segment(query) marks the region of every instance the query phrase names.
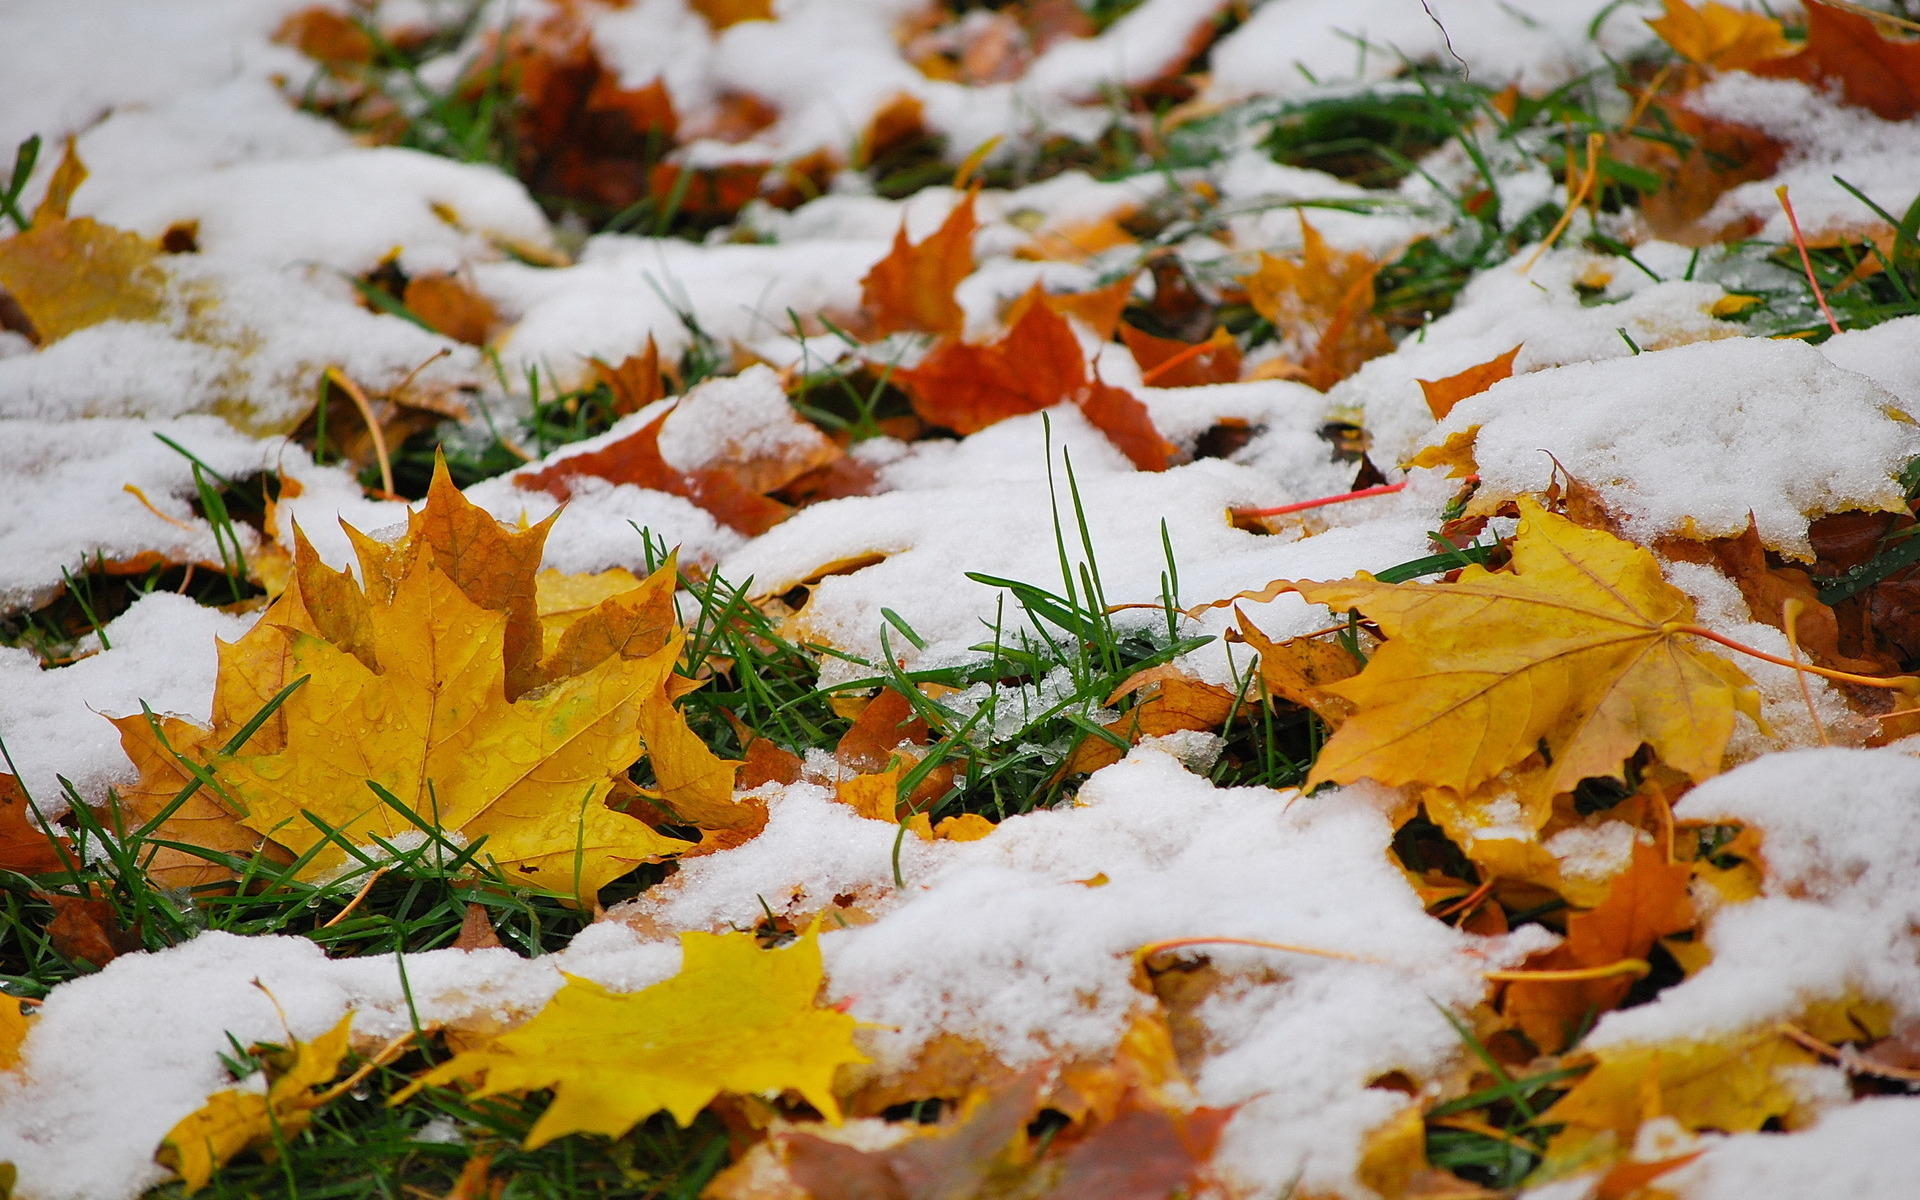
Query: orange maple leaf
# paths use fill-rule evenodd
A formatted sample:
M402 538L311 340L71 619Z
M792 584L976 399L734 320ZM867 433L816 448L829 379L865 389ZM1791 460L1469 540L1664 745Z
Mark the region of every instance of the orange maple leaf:
M1511 377L1513 364L1522 346L1517 345L1510 350L1492 359L1438 380L1418 380L1428 407L1436 421L1443 420L1460 401L1484 391L1495 383Z
M1364 575L1346 582L1292 584L1308 600L1362 611L1389 638L1359 675L1326 688L1356 707L1319 754L1307 784L1371 778L1387 784L1422 783L1466 795L1545 746L1552 757L1547 781L1553 793L1571 791L1584 777L1615 776L1644 743L1669 765L1696 780L1718 773L1737 711L1759 720L1758 697L1747 677L1729 661L1682 639L1693 617L1692 600L1662 578L1657 560L1642 547L1572 523L1522 498L1510 573L1468 566L1454 583L1384 585Z
M917 243L908 242L904 218L895 236L891 250L868 271L861 283L863 306L876 337L906 331L959 335L966 316L954 297L956 286L974 270L973 239L977 226L974 194L969 192L932 235Z
M1868 109L1887 121L1899 121L1920 114L1920 39L1897 39L1886 36L1877 22L1861 12L1816 0L1808 0L1806 7L1806 42L1797 54L1756 64L1751 70L1757 74L1837 87L1847 103Z
M1240 377L1242 353L1236 339L1223 327L1217 327L1205 341L1195 343L1156 336L1131 325L1122 325L1119 330L1121 338L1141 368L1143 382L1152 386L1169 388L1190 387L1235 381Z
M1669 862L1660 848L1636 842L1628 865L1614 878L1604 901L1599 906L1568 918L1566 942L1527 964L1531 969L1560 970L1602 967L1625 960L1644 958L1658 939L1692 927L1693 911L1688 889L1691 871L1687 864ZM1617 975L1585 980L1510 983L1502 1007L1544 1053L1558 1052L1593 1014L1614 1008L1627 995L1634 977Z
M1335 252L1303 214L1299 215L1304 247L1298 259L1283 259L1261 252L1259 269L1240 280L1254 309L1272 324L1287 343L1298 348L1305 382L1324 391L1368 360L1394 348L1385 325L1371 312L1375 300L1374 279L1381 265L1363 251Z
M1156 432L1144 406L1129 393L1090 375L1079 342L1065 318L1041 303L1028 303L1002 339L980 346L952 340L941 343L915 367L896 370L893 377L907 391L917 413L929 423L969 435L1011 416L1039 411L1058 403L1073 403L1141 470L1161 470L1170 464L1176 449Z
M0 771L0 869L27 875L36 875L59 870L70 861L66 853L67 839L42 827L32 816L28 794L16 776Z

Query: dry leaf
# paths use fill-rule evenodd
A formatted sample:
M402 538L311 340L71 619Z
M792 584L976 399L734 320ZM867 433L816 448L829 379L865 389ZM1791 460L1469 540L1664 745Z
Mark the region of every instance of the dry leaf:
M500 322L500 315L491 302L457 277L451 274L416 276L407 282L401 300L407 309L436 331L454 340L477 346L484 345L490 333Z
M1458 402L1484 391L1495 383L1511 377L1514 360L1522 347L1517 345L1510 350L1492 359L1438 380L1417 380L1435 421L1444 420Z
M689 6L703 17L716 33L738 23L746 21L764 21L773 19L772 0L689 0Z
M1170 388L1202 386L1239 380L1243 355L1237 341L1224 327L1217 327L1205 341L1194 343L1154 336L1131 325L1122 325L1119 330L1121 338L1142 370L1143 382L1154 387Z
M0 869L30 876L62 870L71 860L65 850L70 844L65 837L43 828L33 816L28 794L16 776L0 771Z
M1357 674L1361 665L1345 647L1317 638L1292 638L1276 644L1250 622L1245 613L1236 608L1237 625L1228 637L1252 646L1258 656L1261 679L1268 696L1312 711L1331 727L1338 727L1353 711L1352 703L1323 689Z
M617 993L575 976L530 1020L435 1068L395 1099L397 1103L419 1087L477 1078L476 1096L553 1089L554 1099L526 1136L529 1149L570 1133L598 1133L617 1138L641 1120L663 1109L684 1127L721 1092L748 1095L794 1091L833 1122L840 1118L832 1084L837 1067L867 1060L853 1045L854 1018L816 1003L823 975L817 932L810 931L785 949L761 950L751 933L682 933L683 964L676 976L635 993Z
M11 1071L20 1061L22 1047L30 1031L33 1019L25 1014L18 999L11 996L0 996L0 1073Z
M1717 774L1738 711L1759 721L1758 697L1745 675L1725 659L1683 640L1679 627L1693 620L1691 599L1664 581L1654 556L1637 545L1575 525L1523 497L1510 573L1468 566L1454 583L1388 585L1364 576L1342 583L1293 585L1305 598L1341 609L1358 608L1389 637L1359 676L1327 688L1357 708L1322 749L1308 785L1371 778L1387 784L1422 783L1465 795L1546 745L1552 761L1548 779L1553 792L1567 792L1588 776L1616 776L1643 744L1692 779Z
M1090 376L1080 344L1066 320L1042 303L1029 303L1001 341L976 346L956 341L943 342L915 367L895 370L893 377L908 393L918 414L929 423L969 435L1009 417L1034 412L1061 403L1074 403L1141 470L1162 470L1171 463L1175 450L1154 429L1144 407L1130 394Z
M160 836L244 854L261 836L296 854L312 851L301 877L321 877L353 861L345 847L415 835L415 819L464 839L488 838L485 855L533 883L585 899L619 873L686 847L603 805L645 746L662 783L698 796L730 789L730 765L700 748L671 704L683 690L672 676L683 634L661 631L660 608L670 603L671 567L639 589L606 600L561 635L554 658L543 663L534 582L547 525L511 532L465 500L441 469L404 539L389 546L353 532L363 583L324 566L300 536L289 590L248 634L221 649L212 730L171 719L124 718L116 722L143 778L122 797L135 820L149 820L195 777L179 759L202 763L210 781L161 827ZM267 698L302 675L307 680L237 754L226 744ZM168 863L174 873L208 872L204 864Z
M179 1121L165 1137L154 1159L180 1176L190 1194L205 1186L215 1171L244 1150L255 1147L270 1159L278 1142L296 1135L311 1121L314 1110L331 1097L319 1089L336 1077L349 1047L350 1011L334 1028L310 1042L295 1041L285 1049L256 1046L254 1052L266 1058L272 1078L265 1092L242 1086L214 1093L203 1107Z
M1181 731L1220 729L1239 702L1235 691L1195 679L1169 663L1139 671L1123 682L1104 702L1110 707L1129 694L1140 697L1133 707L1103 728L1131 745L1145 738ZM1088 735L1077 745L1061 770L1066 773L1089 772L1118 761L1126 751L1107 739Z
M966 317L954 297L955 287L974 270L973 239L977 226L974 195L970 192L950 213L936 232L919 243L909 243L903 218L889 253L875 264L862 279L862 304L875 337L906 331L959 335Z
M610 365L598 359L591 360L597 382L607 387L611 393L613 412L623 416L637 412L665 395L665 382L662 375L658 345L650 333L645 349L638 354L629 356L616 365Z
M1806 7L1806 41L1798 53L1754 65L1754 73L1772 77L1797 79L1817 87L1836 86L1847 103L1868 109L1886 121L1901 121L1920 114L1920 39L1887 37L1878 23L1862 13L1820 0L1808 0Z
M1300 220L1304 246L1299 259L1282 259L1261 252L1259 270L1240 279L1256 312L1272 323L1305 371L1304 381L1323 392L1367 361L1394 348L1386 327L1373 313L1375 276L1382 265L1363 252L1335 252L1302 214Z
M1528 962L1529 968L1560 970L1600 967L1626 959L1644 959L1658 939L1689 929L1694 921L1688 886L1692 871L1686 863L1669 863L1660 848L1636 842L1628 865L1614 878L1604 901L1597 907L1568 918L1566 943ZM1629 991L1634 977L1623 975L1571 982L1516 982L1509 984L1502 1007L1543 1053L1563 1050L1572 1034L1587 1027L1592 1014L1615 1008Z
M1777 20L1762 13L1744 11L1710 0L1697 9L1685 0L1664 0L1664 14L1646 22L1675 52L1697 66L1721 71L1748 70L1763 62L1792 52L1794 48Z

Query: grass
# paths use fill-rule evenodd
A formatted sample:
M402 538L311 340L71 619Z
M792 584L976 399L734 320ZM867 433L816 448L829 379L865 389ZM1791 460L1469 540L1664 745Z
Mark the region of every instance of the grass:
M680 671L704 684L681 702L691 728L717 754L740 758L756 738L797 753L832 751L849 727L845 703L888 688L906 698L930 735L899 796L950 770L951 784L921 802L931 818L971 812L996 820L1071 800L1084 776L1067 768L1077 746L1124 745L1141 696L1112 697L1137 672L1178 660L1210 642L1181 611L1180 552L1167 540L1159 605L1139 611L1112 607L1076 477L1066 461L1052 482L1055 573L1044 581L970 573L999 596L994 618L964 663L909 669L896 661L928 641L904 614L886 610L877 655L862 658L796 637L782 615L807 599L803 589L769 602L749 580L681 567L687 635ZM1177 124L1171 103L1119 96L1106 130L1089 141L1054 140L985 170L988 184L1018 185L1081 169L1101 179L1162 177L1164 197L1132 220L1142 262L1218 232L1239 215L1187 185L1249 146L1279 165L1326 172L1372 192L1338 207L1411 216L1429 230L1385 263L1375 281L1377 314L1410 331L1448 310L1469 279L1544 237L1561 219L1587 135L1612 132L1649 64L1625 63L1536 97L1506 97L1439 67L1412 65L1396 81L1245 104ZM490 864L484 842L462 845L412 813L418 844L390 844L326 883L299 879L299 864L264 855L213 855L237 880L188 890L157 886L145 870L154 851L181 845L70 797L68 865L38 878L0 872L0 987L31 1001L99 968L58 919L80 905L120 947L160 951L206 931L305 937L333 957L418 954L454 945L477 907L508 949L528 957L560 949L594 917L565 896L530 888ZM546 1097L476 1099L454 1088L429 1088L397 1108L383 1103L443 1052L431 1038L383 1064L268 1158L242 1156L201 1195L330 1197L452 1195L694 1197L728 1160L738 1125L709 1110L685 1130L658 1116L621 1138L566 1137L533 1152L519 1148ZM349 105L317 74L308 107L365 132L380 99L405 118L380 130L390 141L459 161L492 165L541 187L552 163L522 137L527 104L501 54L482 48L451 87L429 84L428 60L464 44L479 6L458 11L422 42L399 47L367 23L376 54L353 81L362 99ZM190 461L198 513L214 532L220 566L123 572L78 558L57 601L0 618L0 640L59 666L143 594L176 589L209 606L257 602L247 551L278 486L272 475L230 480L175 446ZM1542 1116L1581 1072L1546 1058L1522 1070L1448 1013L1477 1075L1425 1109L1429 1162L1489 1189L1518 1188L1538 1163L1554 1128ZM542 373L508 379L499 388L524 400L524 411L461 441L427 429L394 448L395 491L421 496L438 452L462 486L499 475L533 456L604 433L620 416L606 385L559 389ZM1888 236L1809 249L1814 274L1845 330L1920 312L1920 200L1896 214L1858 196ZM1315 716L1267 698L1249 656L1235 659L1234 699L1209 776L1220 785L1283 788L1303 782L1328 732ZM1794 245L1748 240L1699 252L1681 277L1716 281L1756 299L1737 319L1752 335L1829 337ZM798 413L848 443L882 436L912 414L890 366L859 359L803 363L790 390ZM544 188L546 210L586 231L727 237L733 214L693 214L684 186L617 206ZM950 147L924 137L877 149L862 165L874 193L896 198L951 179ZM1392 853L1409 872L1481 885L1481 873L1436 824L1416 816L1397 831ZM1655 173L1603 156L1591 203L1599 214L1626 212L1664 185ZM1896 531L1858 572L1825 585L1836 602L1920 561L1920 540ZM1209 311L1250 349L1272 333L1248 308L1205 299L1225 283L1215 265L1184 263ZM682 306L689 348L669 373L680 390L721 372L728 355ZM1500 557L1492 541L1389 565L1376 577L1397 583ZM0 218L26 229L21 195L40 145L28 142L0 194ZM354 280L367 305L407 321L403 279ZM649 866L617 882L600 897L608 904L643 893L670 870ZM1508 923L1562 921L1564 900L1501 909ZM1627 245L1574 228L1589 249L1645 272ZM1516 181L1546 172L1555 185L1546 199L1515 210ZM1664 956L1629 998L1642 1003L1679 974ZM636 556L649 571L668 560L669 547L637 529ZM1688 152L1686 136L1655 119L1634 135ZM1574 799L1583 814L1618 804L1621 794L1586 786ZM1089 0L1096 23L1111 24L1132 0ZM832 658L857 677L822 687L819 667ZM265 1057L236 1046L236 1073L259 1071ZM316 458L335 458L324 425L308 433ZM627 146L652 165L667 145ZM1709 859L1732 834L1720 829L1699 853ZM638 786L653 782L644 759L631 773Z

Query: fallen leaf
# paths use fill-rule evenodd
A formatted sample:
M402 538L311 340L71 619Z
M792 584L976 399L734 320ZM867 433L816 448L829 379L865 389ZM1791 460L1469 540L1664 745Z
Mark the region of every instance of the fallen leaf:
M656 774L701 796L730 786L730 764L684 744L692 735L672 705L685 684L673 675L683 633L658 628L673 585L671 565L636 591L612 597L576 621L559 640L554 659L542 663L534 582L547 525L509 531L463 498L440 468L405 537L389 546L348 529L359 553L362 583L324 566L299 537L290 590L239 641L221 647L211 730L171 719L122 718L116 722L143 778L122 797L135 818L147 822L201 773L207 782L160 829L161 838L241 853L263 837L306 859L300 877L321 878L352 863L348 848L416 834L415 820L465 839L488 838L485 855L529 882L587 900L606 882L636 865L686 848L603 804L644 748L655 757ZM228 746L259 704L302 675L307 679L244 747ZM168 864L205 873L208 864Z
M428 326L454 340L477 346L484 345L490 333L501 321L500 315L491 302L453 274L415 276L408 280L402 295L402 304Z
M1220 729L1238 704L1237 692L1190 677L1171 663L1136 672L1116 688L1104 702L1109 708L1128 696L1140 697L1123 715L1102 727L1131 746L1146 738L1182 731ZM1061 770L1065 773L1090 772L1119 760L1126 751L1110 740L1089 734L1077 745Z
M1417 380L1431 413L1436 421L1444 420L1458 402L1484 391L1495 383L1511 377L1514 360L1522 347L1517 345L1510 350L1492 359L1438 380Z
M974 270L973 239L977 226L974 195L970 192L954 207L937 231L919 243L908 242L904 218L888 254L878 261L861 280L862 305L876 337L904 331L959 335L966 317L954 296L956 286Z
M1620 1155L1630 1148L1639 1125L1655 1116L1669 1116L1689 1131L1708 1129L1733 1133L1753 1132L1770 1120L1791 1114L1800 1102L1786 1071L1815 1062L1814 1056L1771 1029L1707 1040L1643 1045L1615 1044L1593 1053L1594 1068L1540 1117L1541 1124L1564 1126L1550 1141L1541 1174L1549 1178L1555 1161L1577 1161L1598 1154Z
M16 776L0 771L0 869L30 876L61 870L71 862L68 838L42 827L34 817L27 791Z
M587 979L570 976L559 992L532 1018L435 1068L394 1099L396 1103L421 1087L475 1078L479 1097L552 1088L555 1098L529 1132L525 1144L530 1150L568 1133L597 1133L617 1138L651 1114L665 1109L683 1127L721 1093L749 1095L794 1091L832 1122L841 1119L832 1080L838 1066L867 1061L853 1044L854 1018L816 1002L823 975L817 931L809 931L785 949L761 950L751 933L682 933L683 966L675 976L637 992L619 994Z
M292 47L304 55L332 69L364 65L372 62L376 49L373 39L361 25L343 14L315 5L289 14L274 31L272 38L274 42Z
M1834 86L1848 104L1868 109L1886 121L1901 121L1920 114L1920 39L1888 37L1880 24L1858 10L1818 0L1809 0L1805 6L1806 40L1797 54L1756 64L1751 68L1755 74L1803 81L1816 87Z
M1677 54L1697 66L1720 71L1749 70L1766 61L1791 53L1794 48L1777 20L1762 13L1745 11L1711 0L1697 8L1683 0L1664 0L1664 15L1645 21Z
M1648 133L1630 132L1610 137L1606 154L1616 162L1652 173L1659 181L1657 189L1641 197L1640 217L1657 236L1692 246L1708 245L1753 232L1754 223L1745 219L1733 225L1702 222L1723 194L1739 184L1771 177L1786 153L1786 146L1757 128L1695 112L1680 98L1660 98L1649 105Z
M484 904L469 902L465 908L460 929L451 948L466 950L501 948L503 944L499 938L487 908Z
M0 1072L8 1072L18 1065L21 1057L21 1049L31 1029L33 1019L25 1014L18 999L9 995L0 995Z
M665 387L657 343L650 333L644 350L611 365L599 359L591 360L597 382L607 387L612 397L613 411L620 416L629 415L664 397Z
M66 199L86 174L69 144L55 180L29 228L0 241L0 286L32 327L24 331L43 347L79 330L107 321L152 321L165 313L169 282L158 262L163 252L159 242L88 219L65 217Z
M772 0L689 0L689 6L703 17L716 33L738 23L746 21L764 21L773 19Z
M1687 887L1692 873L1688 864L1668 862L1662 850L1645 843L1635 843L1629 864L1614 877L1605 900L1595 908L1569 917L1565 943L1527 962L1528 969L1567 970L1600 967L1626 959L1644 959L1659 939L1691 928L1694 914ZM1635 977L1623 975L1577 981L1513 982L1508 985L1502 1008L1543 1053L1559 1053L1577 1031L1588 1027L1593 1015L1613 1009L1627 996Z
M122 954L144 949L140 939L122 925L113 907L108 901L94 897L42 892L39 896L53 907L55 915L45 929L56 951L69 958L84 961L97 968L104 967Z
M1272 324L1305 372L1304 381L1322 392L1357 369L1363 363L1394 348L1385 325L1373 312L1374 278L1382 265L1361 251L1335 252L1301 213L1303 248L1298 259L1283 259L1261 252L1259 268L1240 280L1254 309Z
M1223 327L1217 327L1205 341L1194 343L1156 336L1130 325L1122 325L1119 330L1121 338L1142 370L1143 382L1154 387L1172 388L1191 387L1237 381L1240 375L1242 356L1237 340Z
M1206 1169L1233 1109L1203 1108L1185 1112L1136 1101L1110 1121L1102 1124L1065 1154L1061 1179L1047 1195L1048 1200L1160 1200L1173 1195L1205 1194Z
M257 1046L252 1051L265 1059L272 1080L264 1091L241 1086L214 1093L206 1104L174 1125L155 1152L155 1161L179 1174L189 1194L204 1188L214 1172L244 1150L254 1148L271 1161L277 1145L301 1132L331 1095L319 1089L334 1079L348 1050L352 1015L350 1011L335 1027L308 1043L294 1039L288 1048Z
M1243 612L1236 608L1237 623L1228 638L1252 646L1258 657L1261 681L1268 696L1312 711L1330 726L1335 728L1353 712L1352 703L1325 690L1329 686L1355 676L1361 665L1345 647L1319 638L1292 638L1276 644L1257 628Z
M1728 660L1685 641L1679 627L1693 621L1692 601L1662 578L1654 556L1637 545L1574 524L1522 497L1510 573L1468 566L1454 583L1389 585L1363 575L1349 582L1293 584L1309 601L1360 610L1389 638L1359 675L1326 689L1354 704L1357 711L1332 736L1315 763L1307 785L1371 778L1387 784L1421 783L1467 794L1545 745L1552 759L1547 778L1554 792L1568 792L1588 776L1615 776L1643 744L1691 779L1717 774L1738 711L1759 721L1758 698L1746 676Z
M895 370L893 377L907 392L917 413L926 421L966 436L1013 416L1039 411L1060 403L1074 403L1141 470L1162 470L1171 463L1175 449L1156 432L1142 404L1125 391L1090 376L1080 343L1065 319L1041 303L1027 304L1005 336L998 341L977 346L953 340L942 342L915 367Z

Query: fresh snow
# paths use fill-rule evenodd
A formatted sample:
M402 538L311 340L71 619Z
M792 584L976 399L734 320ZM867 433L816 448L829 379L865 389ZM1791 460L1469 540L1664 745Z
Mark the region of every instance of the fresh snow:
M489 167L368 144L293 105L315 68L270 34L307 0L0 0L0 149L43 136L29 208L69 136L90 170L71 211L150 236L191 230L197 253L165 256L171 306L155 320L102 322L44 348L0 331L0 612L37 608L90 568L222 562L186 452L228 479L271 470L301 486L276 506L271 541L289 545L295 522L330 563L354 561L341 525L392 531L408 512L292 441L327 366L383 395L405 385L475 440L518 425L533 387L549 395L654 342L671 362L706 338L730 357L721 375L522 471L608 445L662 415L661 455L685 469L797 448L784 377L850 356L825 324L859 314L862 278L901 228L924 239L964 195L945 186L886 201L850 173L791 211L755 202L727 235L700 242L556 226L519 183ZM420 1021L512 1022L538 1009L568 972L634 990L678 969L677 934L850 907L860 919L823 932L829 996L866 1024L876 1071L901 1067L938 1035L972 1038L1007 1064L1101 1060L1147 997L1132 982L1134 948L1178 936L1236 936L1325 948L1350 961L1220 946L1208 954L1227 980L1196 1012L1209 1051L1191 1081L1195 1102L1234 1110L1214 1164L1246 1196L1366 1194L1355 1175L1370 1135L1474 1066L1446 1015L1483 999L1485 976L1553 943L1539 925L1485 938L1434 921L1387 853L1404 795L1371 785L1302 793L1214 787L1203 775L1219 739L1189 733L1154 739L1089 779L1069 806L1010 817L979 842L923 841L839 805L819 779L763 789L769 824L744 845L701 857L543 959L492 950L329 960L308 940L211 933L55 988L34 1018L19 1069L0 1074L0 1150L27 1200L116 1200L163 1181L154 1145L226 1079L219 1057L236 1043L318 1035L351 1010L359 1034L392 1038ZM1471 430L1482 501L1541 493L1557 464L1598 493L1634 539L1723 537L1754 523L1770 548L1806 557L1810 519L1836 510L1901 508L1897 471L1920 450L1920 316L1806 344L1750 336L1732 320L1746 277L1677 245L1637 240L1638 272L1575 237L1480 271L1451 309L1324 394L1285 380L1156 389L1117 346L1097 347L1102 378L1133 393L1183 453L1224 423L1252 431L1239 450L1143 474L1072 406L1010 419L963 439L858 444L874 493L822 502L749 539L679 495L581 479L548 539L545 566L576 574L643 564L645 536L764 598L812 584L799 626L839 652L919 669L976 661L978 644L1027 632L1009 595L967 571L1060 588L1060 558L1097 560L1109 602L1158 603L1172 546L1183 606L1222 601L1279 579L1336 579L1422 557L1457 482L1414 467L1404 493L1294 514L1257 535L1225 513L1343 493L1354 475L1321 434L1330 422L1362 425L1386 470ZM1686 794L1675 816L1759 830L1767 869L1757 898L1724 905L1702 886L1708 964L1646 1005L1603 1015L1584 1044L1611 1047L1745 1034L1847 996L1920 1020L1920 746L1818 750L1825 731L1863 732L1837 689L1755 662L1768 730L1742 729L1731 770ZM683 0L635 0L588 10L593 44L625 87L665 82L682 123L684 165L848 155L880 109L908 99L954 157L1013 162L1057 134L1090 140L1107 127L1109 96L1181 68L1189 38L1232 7L1217 0L1147 0L1101 34L1043 49L1017 79L968 85L923 74L896 33L911 0L780 0L775 17L716 31ZM1039 239L1209 192L1229 215L1173 247L1199 273L1221 279L1300 246L1300 205L1334 246L1385 255L1447 225L1444 198L1474 167L1443 146L1401 187L1376 191L1270 161L1249 135L1215 162L1107 182L1079 172L977 195L979 269L958 289L970 336L991 336L1006 302L1031 287L1089 289L1133 267L1133 247L1075 262L1038 261ZM1647 45L1649 4L1268 0L1214 46L1196 106L1284 100L1393 77L1406 57L1469 62L1475 81L1547 90ZM253 620L160 592L140 599L61 667L0 647L0 738L42 813L102 799L132 771L104 714L209 714L218 648ZM1907 1196L1920 1168L1920 1098L1848 1099L1838 1067L1806 1071L1807 1123L1791 1132L1696 1136L1647 1121L1638 1158L1702 1152L1656 1185L1688 1200L1774 1195ZM1868 214L1835 175L1897 214L1911 202L1920 134L1793 82L1727 74L1690 97L1698 113L1756 124L1788 147L1778 176L1732 188L1706 219L1787 237L1774 187L1785 182L1810 234L1859 233ZM499 309L503 326L484 352L365 308L351 281L388 265L460 279ZM1708 628L1783 657L1793 650L1712 567L1665 562ZM1570 880L1604 881L1633 853L1634 827L1601 819L1555 833L1545 847ZM1179 634L1215 636L1178 665L1224 687L1247 671L1231 604L1182 618ZM1514 375L1435 422L1418 387L1518 348ZM1290 594L1237 604L1271 638L1323 629L1335 616ZM557 505L506 474L467 493L502 521L540 521ZM1511 162L1491 185L1512 214L1554 199L1551 177ZM729 96L763 97L777 116L744 142L717 135ZM1597 1183L1588 1175L1524 1191L1535 1200L1588 1200ZM898 336L865 351L910 366L925 342ZM448 85L479 38L420 74ZM1481 833L1531 832L1516 804ZM421 0L384 11L429 20L444 6ZM868 672L827 657L823 685ZM1141 608L1115 615L1146 629L1165 617ZM1370 1085L1397 1072L1419 1095ZM529 20L568 6L526 0ZM243 552L272 549L242 526Z

